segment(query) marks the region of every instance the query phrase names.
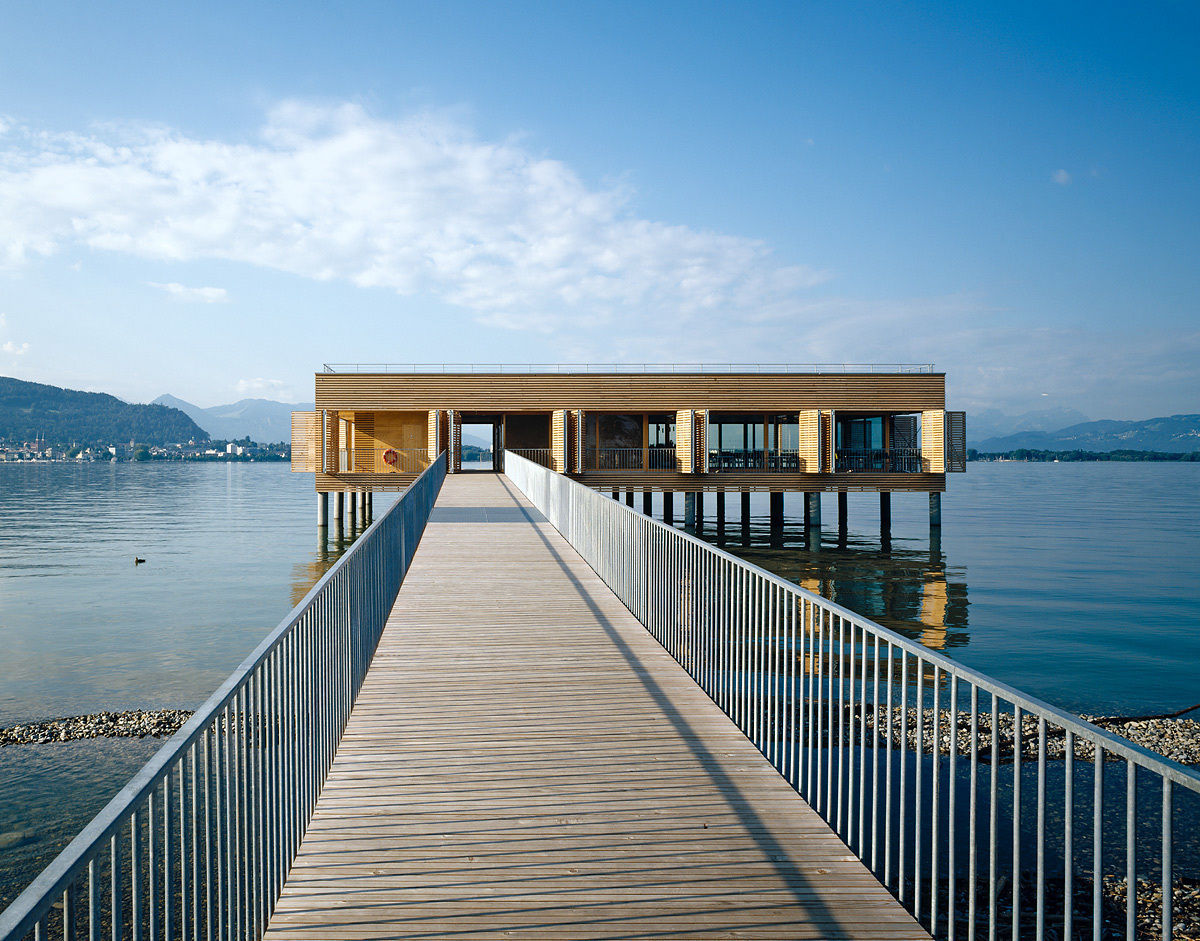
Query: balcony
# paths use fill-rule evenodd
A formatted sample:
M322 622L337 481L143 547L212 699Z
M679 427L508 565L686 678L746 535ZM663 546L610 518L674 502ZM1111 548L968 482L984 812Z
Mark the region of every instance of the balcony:
M840 473L845 472L921 473L923 469L920 448L892 448L890 449L840 449L836 452L835 471Z
M675 447L656 446L647 449L637 448L615 448L585 449L584 456L585 471L673 471L677 469Z
M339 450L338 473L386 473L419 474L431 464L430 451L426 448L394 448L384 447L357 447L350 449L343 448Z
M769 452L757 450L725 449L709 451L708 469L710 473L749 472L800 473L802 470L800 452L796 449L782 449Z

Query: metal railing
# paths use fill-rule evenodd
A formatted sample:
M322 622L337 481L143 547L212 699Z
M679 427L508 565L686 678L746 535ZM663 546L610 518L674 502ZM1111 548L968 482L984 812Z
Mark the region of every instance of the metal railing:
M444 364L356 363L325 363L322 370L327 373L496 374L573 374L577 373L612 374L844 374L876 373L928 374L933 372L933 364L864 364L860 363L822 364L715 364L711 363L667 364L628 363L622 364Z
M552 450L549 448L538 448L534 449L520 448L509 449L508 453L513 453L544 468L553 469L553 461Z
M671 447L652 447L645 451L641 448L597 448L592 447L583 449L584 471L625 470L658 470L673 471L677 470L675 449Z
M586 470L644 470L643 448L588 448L584 450L583 455Z
M1173 937L1174 899L1200 871L1195 835L1200 814L1200 774L913 642L798 586L563 477L516 458L508 461L506 473L648 629L890 891L936 936L950 938ZM1139 909L1153 929L1139 932Z
M893 448L889 449L837 449L835 456L835 472L867 471L909 473L918 473L922 471L922 458L920 449L910 448Z
M339 473L390 473L419 474L429 467L433 460L427 448L406 448L398 449L385 446L364 447L345 448L339 449Z
M262 935L301 840L388 615L446 474L446 460L442 456L353 545L193 716L0 916L0 940L60 938L207 939L257 938Z
M708 471L718 473L760 471L782 473L800 473L802 469L799 449L778 449L768 452L760 450L723 449L725 450L710 450Z

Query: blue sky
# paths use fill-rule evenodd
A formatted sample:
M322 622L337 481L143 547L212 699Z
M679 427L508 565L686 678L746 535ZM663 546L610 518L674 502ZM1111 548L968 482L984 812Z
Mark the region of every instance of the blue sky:
M249 395L304 401L321 362L933 362L947 371L952 404L969 409L1075 408L1092 417L1136 418L1200 409L1200 15L1194 5L602 3L272 4L9 4L0 36L0 373L147 400L167 391L205 406Z

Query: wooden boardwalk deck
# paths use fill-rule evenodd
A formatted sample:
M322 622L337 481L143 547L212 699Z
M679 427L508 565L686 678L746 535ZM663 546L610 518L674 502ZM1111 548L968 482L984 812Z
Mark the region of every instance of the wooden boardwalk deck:
M308 831L266 934L270 941L356 938L928 938L924 932L650 636L562 538L503 476L459 475L448 478L391 616Z

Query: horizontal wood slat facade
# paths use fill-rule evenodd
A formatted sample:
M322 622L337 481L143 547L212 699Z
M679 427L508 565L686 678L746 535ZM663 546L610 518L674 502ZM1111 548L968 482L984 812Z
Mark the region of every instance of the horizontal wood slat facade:
M793 411L802 408L853 410L916 411L945 408L945 374L743 374L739 375L673 374L669 375L505 374L423 375L316 373L316 408L351 410L421 410L453 408L465 411L552 411L561 407L597 411L677 411L685 409Z

